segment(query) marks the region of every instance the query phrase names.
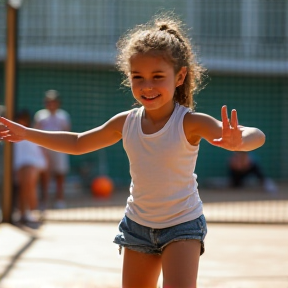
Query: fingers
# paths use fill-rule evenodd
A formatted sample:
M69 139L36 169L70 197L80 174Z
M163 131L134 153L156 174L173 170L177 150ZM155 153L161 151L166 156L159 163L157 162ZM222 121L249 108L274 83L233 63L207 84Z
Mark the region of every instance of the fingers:
M224 105L221 110L221 114L223 126L223 128L227 128L231 126L232 128L236 129L238 126L238 118L236 109L232 109L231 114L231 124L229 121L227 109L227 107L228 106Z
M238 121L237 112L234 108L231 112L231 126L235 129L237 129L238 125Z
M0 136L3 137L11 136L10 133L10 131L8 130L4 131L0 131Z
M0 123L4 125L4 126L8 126L11 122L11 121L3 117L0 117Z
M230 125L227 111L227 107L225 104L223 107L222 105L221 114L223 128L227 128L231 126Z
M6 133L8 130L8 128L6 124L7 122L5 118L1 117L0 118L0 133L3 134L1 133Z
M8 126L10 123L10 121L5 118L1 117L0 118L0 140L3 141L10 141L11 135L12 137L11 132Z

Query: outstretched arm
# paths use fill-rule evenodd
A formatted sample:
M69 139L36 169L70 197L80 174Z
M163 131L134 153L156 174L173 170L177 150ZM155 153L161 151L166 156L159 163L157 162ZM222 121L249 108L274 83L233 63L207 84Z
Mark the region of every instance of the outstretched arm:
M103 125L82 133L77 133L61 131L57 132L45 131L26 127L9 120L2 117L1 116L0 121L3 125L0 126L0 139L11 142L17 142L23 140L27 140L49 149L69 154L77 155L86 153L100 149L114 144L120 140L122 136L122 129L128 112L124 112L117 115L112 118Z
M217 120L209 115L198 113L200 114L195 114L190 117L192 121L190 122L192 128L191 132L186 134L191 135L198 135L199 139L202 138L206 139L209 143L227 150L234 151L250 151L258 148L262 146L265 142L265 136L263 132L257 128L251 127L245 127L238 124L237 110L233 109L231 113L231 121L229 121L227 111L227 107L223 106L221 110L221 114L222 122Z

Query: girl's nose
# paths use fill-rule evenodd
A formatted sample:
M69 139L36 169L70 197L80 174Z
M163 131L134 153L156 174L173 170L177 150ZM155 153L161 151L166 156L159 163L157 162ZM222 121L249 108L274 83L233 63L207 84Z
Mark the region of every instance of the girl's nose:
M143 91L151 91L154 89L151 87L144 87L139 90Z

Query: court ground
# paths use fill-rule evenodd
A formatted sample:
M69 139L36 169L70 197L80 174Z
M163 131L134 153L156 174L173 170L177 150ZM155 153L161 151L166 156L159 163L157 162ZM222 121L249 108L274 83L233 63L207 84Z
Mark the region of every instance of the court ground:
M117 232L117 224L123 215L128 190L114 192L111 198L107 199L92 198L88 192L82 194L76 193L67 196L67 209L59 210L52 209L52 202L43 216L44 222L38 229L21 228L7 224L0 224L0 288L99 288L121 288L121 272L122 256L118 256L118 247L112 243L114 237ZM269 288L273 287L282 288L288 288L288 192L287 185L280 185L278 194L270 194L255 188L243 190L215 189L201 190L200 194L204 204L204 211L208 220L208 233L205 244L206 250L200 261L198 288Z
M121 272L122 256L118 255L117 246L111 242L117 230L117 223L82 223L46 222L38 230L20 229L9 224L0 224L0 288L62 288L66 287L73 288L119 288L121 284ZM206 240L206 253L201 257L198 281L198 288L218 287L225 288L269 288L273 287L288 288L288 230L286 225L238 224L209 224L208 228L208 234Z

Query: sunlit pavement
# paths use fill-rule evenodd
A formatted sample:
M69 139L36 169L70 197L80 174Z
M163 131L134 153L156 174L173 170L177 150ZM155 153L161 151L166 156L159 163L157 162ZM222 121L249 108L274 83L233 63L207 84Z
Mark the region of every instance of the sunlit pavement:
M74 288L83 287L88 288L121 287L121 268L123 257L118 255L118 247L112 242L117 229L117 224L85 223L62 223L46 222L37 230L27 229L23 230L8 224L0 224L0 288L57 288L68 287ZM205 255L201 256L198 281L198 287L245 288L263 288L270 287L287 288L288 278L288 226L281 225L208 224L208 234L205 243L206 249Z

